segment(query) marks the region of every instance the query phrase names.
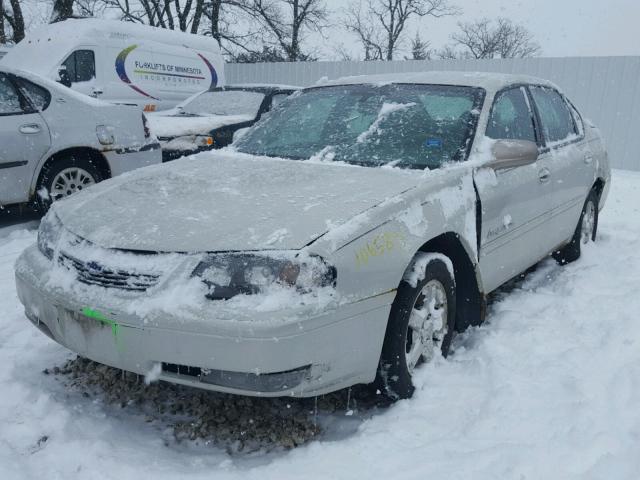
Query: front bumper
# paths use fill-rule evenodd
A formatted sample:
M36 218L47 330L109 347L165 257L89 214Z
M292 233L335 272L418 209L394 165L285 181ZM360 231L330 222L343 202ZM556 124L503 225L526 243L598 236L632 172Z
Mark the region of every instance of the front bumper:
M206 321L180 325L180 319L173 314L154 311L143 318L106 304L89 304L80 294L80 289L53 287L48 275L51 264L33 245L23 253L16 262L16 277L17 291L28 318L52 339L84 357L118 368L144 375L161 365L159 379L212 390L256 396L312 396L333 391L359 383L374 381L394 292L339 306L311 317L304 318L291 313L294 309L278 313L238 312L241 322L217 319L217 302L210 302L210 307L202 314Z

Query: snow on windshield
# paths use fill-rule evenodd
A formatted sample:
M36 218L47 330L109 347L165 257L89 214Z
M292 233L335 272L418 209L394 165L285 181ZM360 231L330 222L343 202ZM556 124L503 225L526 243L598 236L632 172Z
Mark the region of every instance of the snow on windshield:
M389 84L385 85L353 85L313 88L291 98L284 107L274 111L238 142L237 149L245 153L297 159L317 158L320 152L324 152L321 158L367 166L379 166L394 163L403 168L438 168L447 162L464 160L476 127L478 115L484 96L483 89L468 87L413 84Z
M249 115L255 117L265 96L263 93L251 91L233 90L228 90L224 91L208 91L197 96L187 103L182 106L182 111L189 114L200 115Z

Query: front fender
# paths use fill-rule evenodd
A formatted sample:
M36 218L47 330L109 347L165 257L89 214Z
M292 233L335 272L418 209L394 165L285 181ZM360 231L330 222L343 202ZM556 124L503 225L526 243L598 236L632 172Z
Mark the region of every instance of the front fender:
M416 253L429 241L448 233L453 233L460 241L473 265L477 265L476 206L476 196L470 169L452 168L451 171L426 173L424 181L415 188L400 195L386 200L377 206L355 217L350 221L330 231L310 246L309 250L325 258L336 267L338 274L337 287L342 297L355 301L395 290Z

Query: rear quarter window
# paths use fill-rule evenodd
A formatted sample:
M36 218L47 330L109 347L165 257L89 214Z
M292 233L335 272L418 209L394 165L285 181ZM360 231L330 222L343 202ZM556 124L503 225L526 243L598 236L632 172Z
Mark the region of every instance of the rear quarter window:
M572 136L577 136L576 126L572 115L563 97L555 90L549 87L533 86L530 90L537 107L542 125L542 129L547 145L562 142L568 140Z
M39 111L43 111L48 108L51 98L50 93L45 89L25 79L20 78L19 83L21 91L35 110Z

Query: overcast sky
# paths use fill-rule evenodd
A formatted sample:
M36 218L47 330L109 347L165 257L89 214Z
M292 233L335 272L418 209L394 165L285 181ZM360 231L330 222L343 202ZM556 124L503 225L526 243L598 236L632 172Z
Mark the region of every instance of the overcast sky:
M640 0L451 0L464 11L461 16L453 18L426 18L413 25L408 38L412 38L419 27L423 40L429 40L432 47L440 48L447 43L450 33L455 30L457 21L470 21L476 18L504 16L522 24L532 32L542 48L542 56L640 55ZM336 57L334 45L341 42L348 47L352 46L354 54L361 54L359 47L355 47L355 39L337 30L329 30L324 40L315 36L309 38L309 45L318 49L321 57L326 58ZM334 12L333 19L337 17L340 10L347 2L343 0L327 0L327 4Z

